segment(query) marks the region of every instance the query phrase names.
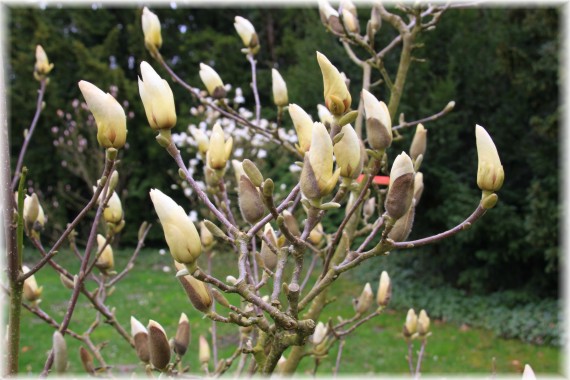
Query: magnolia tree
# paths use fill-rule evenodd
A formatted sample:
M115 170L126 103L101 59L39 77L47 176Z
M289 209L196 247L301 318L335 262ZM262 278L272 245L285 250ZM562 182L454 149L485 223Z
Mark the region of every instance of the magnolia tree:
M140 227L137 246L125 269L115 270L111 242L124 225L124 215L116 189L120 167L118 158L127 139L127 116L114 96L81 79L79 87L97 126L97 141L106 156L91 198L51 248L44 247L40 236L47 219L37 194L27 194L23 187L27 172L22 162L39 117L52 66L42 48L37 46L34 76L40 83L37 112L26 135L13 175L4 167L9 189L16 192L5 200L14 215L6 213L9 310L7 373L17 374L21 312L24 308L55 328L52 347L42 374L65 371L68 359L66 339L81 340L80 358L89 374L112 371L99 343L92 341L92 332L104 321L132 346L147 373L160 372L175 376L188 371L184 364L189 342L189 319L204 316L212 320L210 344L205 330L200 337L198 354L204 373L209 376L219 376L230 370L240 374L293 374L302 359L314 358L315 368L337 344L335 374L339 369L345 340L361 325L381 315L391 298L390 275L381 273L375 297L371 284L366 284L354 304L355 316L342 320L324 320L320 315L332 298L336 279L371 258L448 239L471 226L496 204L504 176L497 149L485 128L475 126L478 161L477 184L482 192L481 200L473 200L474 212L449 231L412 241L408 239L424 187L421 169L426 148L427 130L423 125L452 111L453 100L439 112L419 120L394 122L418 35L433 28L449 5L404 5L391 12L375 2L362 34L355 6L348 0L337 9L325 2L319 5L321 19L327 30L340 39L352 61L362 68L362 88L348 88L348 80L326 55L316 50L315 57L322 73L323 98L318 110L320 121L313 122L310 110L289 101L285 79L273 69L273 104L263 105L277 108L276 120L262 120L255 57L261 46L253 24L237 15L234 26L243 43L242 53L250 64L253 99L248 103L239 89L232 90L210 66L202 63L197 70L206 90L193 87L177 75L159 52L163 42L159 18L146 7L142 12L143 41L155 62L140 62L139 92L150 127L157 133L156 140L172 158L184 192L196 196L207 210L197 226L189 217L190 207L178 204L161 189L148 189L182 287L196 311L182 305L178 331L169 333L150 315L133 315L130 321L119 321L106 302L114 287L131 272L150 226L144 223ZM48 265L60 275L62 284L72 290L64 318L58 322L39 306L42 289L33 275ZM402 334L409 349L407 359L411 375L418 376L431 324L427 312L408 311ZM298 173L299 182L284 194L280 177L268 178L256 164L269 146L290 157L291 170ZM179 127L171 84L183 87L198 105L191 111L204 119L198 126ZM241 339L230 357L218 358L215 323L233 324ZM69 329L79 297L85 297L94 307L93 324L83 333ZM217 279L210 270L213 253L220 250L233 251L234 275ZM58 263L56 254L67 243L81 264L76 274ZM84 248L77 246L75 228L91 209L96 210ZM408 152L391 151L392 142L414 126L415 132ZM22 262L24 235L43 258L27 267ZM399 32L392 42L381 48L375 46L375 35L383 25ZM399 64L395 73L389 73L382 62L399 45ZM333 227L326 221L332 209L342 209L342 220ZM374 94L377 86L386 86L390 95L385 102ZM237 293L241 302L231 304L223 294ZM367 56L358 58L352 46L360 46ZM227 188L237 187L237 200L228 195ZM232 149L237 143L244 145L239 154ZM198 161L203 161L203 174L196 169ZM419 352L414 356L414 342L420 342ZM179 149L196 153L185 157ZM156 72L161 67L166 80Z

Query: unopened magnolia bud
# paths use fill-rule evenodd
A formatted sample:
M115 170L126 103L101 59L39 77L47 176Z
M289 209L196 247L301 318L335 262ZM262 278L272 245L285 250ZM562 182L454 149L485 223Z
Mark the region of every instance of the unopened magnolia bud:
M450 101L445 107L443 111L446 113L450 112L454 109L455 105L455 101Z
M312 136L313 124L312 118L299 106L295 104L289 104L288 110L290 115L297 134L298 141L297 150L302 154L308 151L311 145Z
M258 189L254 185L248 177L244 175L240 179L238 191L238 203L242 216L248 223L253 224L259 221L265 215L265 208Z
M427 137L427 131L421 123L417 127L412 142L410 149L410 156L412 160L416 160L419 155L425 156Z
M156 14L152 12L145 6L142 13L142 26L144 37L145 43L145 47L150 51L153 56L160 48L162 44L161 27L160 22Z
M380 276L377 297L376 301L378 306L387 306L390 300L392 291L391 281L389 276L387 272L383 271Z
M319 104L318 103L317 107L319 119L327 128L330 128L334 123L334 117L327 108L326 106Z
M207 247L211 245L214 241L214 237L210 230L205 226L204 222L200 222L200 239L203 246Z
M210 312L212 306L213 300L209 287L203 282L190 275L179 276L178 279L182 285L190 301L195 308L203 313L207 313ZM177 270L181 270L185 267L179 263L175 262L175 266Z
M74 287L74 282L68 278L63 274L60 274L60 280L63 286L68 289L73 289Z
M272 69L272 89L274 102L276 106L282 107L288 105L288 95L286 83L280 74L276 69Z
M34 193L30 196L26 194L24 200L23 214L23 218L26 224L31 226L37 220L39 213L39 207L40 207L38 198L36 193Z
M246 174L243 168L243 163L237 160L234 159L230 162L232 162L232 165L234 172L236 180L236 182L238 185L239 186L240 179L242 175L246 175Z
M240 16L236 16L235 19L234 26L243 43L246 48L249 48L251 52L255 53L259 48L259 42L257 34L254 27L250 21Z
M336 158L337 165L340 169L340 177L355 179L361 174L363 165L363 160L360 153L360 139L350 124L346 124L342 129L343 136L341 140L333 146L334 154Z
M60 374L64 373L67 369L68 363L67 346L65 340L63 336L59 331L55 331L53 335L53 350L54 358L53 365L56 372Z
M181 313L179 321L178 326L174 340L174 352L180 356L183 356L186 352L189 344L190 336L190 327L189 323L188 318L185 313Z
M332 141L328 132L323 124L319 122L314 122L311 146L309 152L305 156L300 182L301 190L303 194L307 198L313 200L319 199L329 194L335 187L340 174L340 168L333 172L333 146Z
M392 130L392 124L389 111L385 103L376 99L371 93L364 89L362 91L362 97L364 105L364 109L366 114L366 131L369 145L372 149L379 150L386 150L391 144L393 139Z
M80 359L84 368L86 372L90 374L94 374L95 370L94 361L93 362L93 357L89 352L89 351L82 346L81 345L79 350L80 358Z
M150 364L159 370L164 370L170 361L171 354L169 342L165 331L161 325L154 320L150 320L148 326L148 342L150 358Z
M480 204L483 209L489 209L494 207L498 201L498 197L497 194L493 193L487 194L484 193L481 200Z
M150 196L158 216L162 225L166 241L172 256L179 263L190 265L194 264L200 255L202 248L199 234L196 228L182 207L169 197L157 189L151 189Z
M315 346L323 342L328 332L328 328L322 322L318 322L315 328L315 330L312 336L312 342Z
M233 140L230 136L226 141L225 138L224 133L220 124L216 123L213 128L209 144L209 148L207 154L207 162L209 167L214 170L221 170L225 169L227 161L230 157L233 144Z
M376 201L375 197L371 197L366 201L365 202L363 206L363 215L365 219L369 219L374 213L376 210Z
M123 220L124 216L121 200L116 192L113 192L107 203L107 207L103 210L103 216L104 220L108 223L115 224L119 224Z
M390 217L397 220L406 214L413 200L414 180L414 170L412 162L409 156L404 151L396 157L391 169L389 187L386 198L385 204L385 208Z
M341 0L339 4L340 8L349 12L354 16L356 17L357 15L357 9L354 3L350 0Z
M233 276L229 275L226 278L226 282L230 283L231 285L235 285L237 283L237 279Z
M319 12L322 23L328 28L329 28L336 33L345 33L340 23L339 16L338 12L325 0L319 0L318 5L319 3Z
M30 275L24 282L23 289L23 294L24 298L28 301L36 304L40 302L40 298L44 287L38 287L38 285L34 275ZM25 264L22 268L24 274L29 273L29 269Z
M112 248L110 244L107 244L107 239L98 233L97 237L98 251L99 255L94 265L104 274L109 274L114 268L114 257Z
M37 45L35 54L36 58L36 62L34 68L34 75L36 79L40 80L50 73L54 66L54 64L49 62L47 55L45 51L41 45Z
M212 222L208 220L204 220L203 223L208 230L215 236L219 238L226 239L227 239L227 237L221 229Z
M126 141L127 132L125 111L115 98L109 93L105 93L96 86L89 82L83 80L79 82L79 87L86 101L88 107L94 116L97 127L97 139L101 147L119 149L123 147Z
M319 52L317 52L317 59L323 76L324 92L325 105L333 115L340 116L347 112L350 108L352 100L351 96L344 79L338 70L328 59L328 58Z
M404 326L403 332L404 336L408 338L412 336L416 331L417 325L417 316L414 310L413 309L409 309Z
M203 335L200 335L199 340L199 360L202 365L206 365L209 363L210 357L210 348L208 343L206 339Z
M430 323L430 319L427 314L425 310L422 309L419 314L419 316L417 320L417 331L421 336L425 336L429 331Z
M369 41L373 39L374 34L376 34L381 27L382 21L381 15L379 9L375 4L372 8L369 23L370 32L369 37Z
M288 210L284 210L282 214L284 219L284 223L288 230L295 236L300 236L301 234L298 223L295 217Z
M262 241L260 252L260 256L263 262L264 266L273 271L277 264L277 255L268 247L266 242ZM273 229L269 223L265 225L264 231L264 235L274 247L277 247L277 238Z
M199 152L203 155L205 155L208 150L209 146L209 140L205 133L200 129L197 128L193 126L190 126L190 132L194 138L197 144Z
M414 193L413 197L416 207L418 204L424 189L423 177L423 173L419 172L418 171L415 175L414 180Z
M139 94L140 94L148 121L152 129L157 130L170 129L175 126L177 119L173 94L171 89L168 83L158 75L154 69L147 62L143 61L140 66L142 79L138 77Z
M316 246L319 245L322 240L324 236L324 233L323 228L321 223L318 223L313 229L310 233L309 238L310 243Z
M362 314L364 313L369 309L373 302L374 296L370 283L367 283L364 288L360 296L357 301L355 308L355 310L358 314Z
M142 323L132 316L131 317L131 335L133 339L137 356L141 361L145 363L149 363L150 358L148 333L146 328Z
M412 204L408 209L405 215L398 219L391 230L388 235L389 238L396 242L400 242L405 241L408 237L412 229L415 215L415 205L413 201Z
M491 137L483 127L476 125L476 140L478 156L478 161L477 184L482 191L495 192L501 188L504 180L504 171L495 145Z
M346 9L342 9L342 15L343 21L347 31L351 33L356 33L356 34L360 32L360 28L358 20L351 12Z
M227 308L231 307L229 302L224 295L220 293L217 289L213 288L212 287L211 292L212 294L217 303Z
M524 372L523 370L522 380L536 380L536 377L534 372L530 365L526 364L525 363Z
M261 186L264 180L263 176L257 167L253 162L248 159L244 159L242 163L242 167L245 173L249 178L254 185L254 186L259 187Z
M285 367L285 365L287 361L286 357L282 355L278 361L277 364L276 369L277 367L277 373L282 374L280 373L284 373Z
M210 96L216 99L220 99L226 96L226 91L223 83L221 78L215 70L211 67L203 63L200 63L200 68L199 75L202 81L206 87Z

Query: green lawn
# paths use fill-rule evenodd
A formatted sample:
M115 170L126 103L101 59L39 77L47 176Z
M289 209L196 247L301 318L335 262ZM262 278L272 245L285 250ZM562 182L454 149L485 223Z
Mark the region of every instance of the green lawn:
M422 372L426 374L453 374L466 373L491 374L492 358L496 359L497 374L517 374L525 363L530 363L537 374L559 374L560 348L545 346L536 346L518 341L498 339L488 331L432 321L432 335L427 346ZM185 311L191 322L191 344L182 363L197 371L199 367L197 345L199 334L209 334L210 321L193 308L175 277L170 254L160 255L156 249L147 249L142 251L133 270L117 286L106 304L116 308L116 317L130 333L130 315L134 316L145 325L151 318L162 324L170 338L174 335L180 314ZM408 370L406 358L407 348L401 334L406 311L388 309L385 313L362 326L347 340L342 356L341 373L406 374ZM51 344L52 328L24 309L23 313L20 367L22 371L37 373L41 371ZM143 372L134 352L112 327L102 324L92 336L94 343L108 343L102 351L103 357L120 373ZM45 287L40 307L58 321L62 320L71 291L62 286L58 276L49 266L36 275L39 285ZM353 278L343 277L338 280L331 295L336 296L336 301L326 307L321 320L325 322L330 318L350 318L353 314L351 300L359 294L363 285ZM94 314L89 303L81 297L70 328L81 334L93 322ZM220 357L229 356L235 348L238 338L235 327L218 324ZM229 274L237 276L234 266L236 259L231 253L222 253L214 257L214 274L223 279ZM79 342L67 337L71 373L83 372L79 357ZM318 374L331 375L337 352L337 345L319 367ZM73 270L77 270L78 264L70 252L62 252L55 257L58 262ZM122 270L131 252L120 251L115 253L117 271ZM314 369L314 360L306 357L299 371L308 373ZM33 251L26 251L25 262L32 263L38 258ZM233 294L227 298L236 305L239 299ZM419 351L419 341L415 347Z

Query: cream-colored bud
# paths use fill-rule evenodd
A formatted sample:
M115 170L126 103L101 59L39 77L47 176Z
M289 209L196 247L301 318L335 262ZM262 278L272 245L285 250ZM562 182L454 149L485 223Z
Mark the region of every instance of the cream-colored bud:
M284 210L282 214L284 219L284 223L285 225L292 234L297 237L301 235L301 232L299 228L299 225L296 219L292 213L287 210Z
M410 337L416 332L417 326L417 316L414 310L413 309L409 309L404 326L403 333L405 337Z
M337 68L330 62L326 56L319 52L317 52L317 58L323 77L325 105L333 115L340 116L347 112L350 108L352 100L351 96L344 79Z
M211 292L208 286L203 282L195 278L191 275L186 275L184 276L179 276L178 279L183 287L192 305L198 310L203 313L208 313L211 309L213 301ZM181 270L185 268L182 264L175 262L175 266L177 270Z
M417 322L417 331L420 335L424 336L425 335L429 332L430 323L430 319L427 314L425 310L422 309L419 314L419 316Z
M200 239L203 246L207 247L214 243L214 237L213 235L203 222L200 222Z
M150 320L148 326L148 339L150 364L157 369L162 370L169 364L171 355L169 342L164 329L160 324L153 320Z
M190 327L188 318L185 313L181 313L179 321L178 326L174 340L174 352L180 356L183 356L186 352L189 344L190 336Z
M315 330L312 336L312 344L317 345L323 342L327 335L328 331L328 327L324 324L322 322L318 322L315 328Z
M421 155L425 156L426 147L427 139L427 131L421 123L417 127L412 142L410 149L410 156L414 161Z
M451 112L454 108L456 103L454 102L456 101L451 101L445 106L444 111L446 113Z
M40 302L40 298L44 287L38 287L38 285L34 275L30 275L24 282L23 289L23 294L24 298L28 301L36 304ZM24 274L29 273L29 269L25 264L22 268Z
M387 306L390 300L392 291L391 281L389 276L387 272L383 271L380 276L377 297L376 301L378 306Z
M393 139L392 130L392 124L389 111L385 103L380 101L366 89L362 89L362 97L364 105L364 109L366 114L366 129L369 146L373 149L378 150L386 150L391 144Z
M239 186L240 179L242 175L246 175L246 174L243 168L243 163L235 159L231 161L232 163L232 167L233 167L236 180L236 182L238 185Z
M257 34L254 27L250 21L240 16L236 16L235 19L234 26L244 45L246 47L250 49L255 52L259 46L259 42Z
M60 277L60 281L65 288L69 289L73 289L74 287L74 282L75 281L71 280L63 274L61 272Z
M288 108L289 113L293 122L297 134L298 142L297 149L302 155L309 150L311 145L313 124L312 118L299 106L295 104L290 104Z
M221 78L215 70L211 67L203 63L200 63L200 68L199 75L202 81L206 87L209 93L213 98L218 99L225 97L226 93L223 82Z
M334 145L334 154L336 158L337 165L340 169L340 176L342 177L355 179L362 173L363 161L361 156L360 143L360 139L350 124L347 124L341 128L341 132L343 136L340 141Z
M402 217L397 220L388 235L389 238L396 242L401 242L406 240L411 232L415 216L415 204L412 200L412 205L409 207L407 212Z
M190 265L194 264L200 255L202 247L199 235L196 228L182 207L169 197L157 189L152 189L150 192L151 199L162 225L166 241L172 256L179 263Z
M319 122L314 122L313 127L312 139L310 151L305 154L304 163L300 181L301 190L304 196L309 199L319 199L329 194L335 188L340 172L340 168L333 172L333 146L332 141L328 132L323 124Z
M143 61L140 66L142 79L138 78L139 93L141 97L147 118L151 128L155 130L170 129L175 126L177 119L174 100L173 93L168 83L160 77L152 67L147 62Z
M415 206L417 206L418 205L420 200L423 193L424 188L423 177L423 173L419 172L418 171L415 175L414 180L414 193L413 198L415 202Z
M265 208L259 191L246 175L242 175L240 179L238 190L238 202L241 214L244 220L251 224L258 222L265 214Z
M41 45L37 45L35 53L36 59L34 70L34 75L35 73L36 78L40 79L44 77L52 71L54 64L49 62L47 55L45 51Z
M131 335L133 339L137 356L143 363L148 363L150 359L149 347L148 336L148 332L146 328L142 323L132 316L130 320L131 324Z
M476 141L478 156L478 164L477 183L480 189L484 191L494 192L498 190L502 187L504 179L504 171L498 153L497 149L492 139L485 129L482 126L476 125Z
M210 138L209 147L207 154L207 163L210 168L214 170L221 170L225 169L227 161L230 158L233 141L232 137L229 137L226 141L223 130L220 124L216 123L213 128L213 130Z
M324 234L323 227L321 223L318 223L311 231L309 237L309 241L314 245L319 245L319 244L322 240L324 236Z
M68 361L67 346L64 338L60 331L56 330L53 335L53 350L54 358L53 365L56 372L60 374L64 373L67 369L68 365Z
M199 152L203 155L205 155L208 149L209 145L209 140L205 133L202 130L197 128L193 126L190 127L190 132L194 138L197 144Z
M389 215L394 219L398 219L405 215L411 205L413 199L414 181L414 170L412 162L409 156L404 151L396 157L391 169L389 187L385 203L385 208Z
M286 357L282 355L278 361L277 364L276 369L277 367L277 373L282 374L280 373L284 373L285 367L285 365L287 361Z
M94 118L97 125L97 140L102 148L112 148L119 149L123 147L127 139L127 117L123 108L111 94L103 92L96 85L83 80L79 82L79 88Z
M24 199L23 216L25 223L31 226L38 219L40 204L36 193L34 193L30 196L26 194Z
M376 197L372 197L365 201L363 208L363 215L365 219L369 219L374 213L376 210Z
M369 309L373 302L374 298L374 296L370 283L366 283L366 284L355 306L355 310L358 314L362 314L364 313Z
M319 119L323 124L329 128L334 124L334 117L330 112L326 106L319 104L318 103L317 107Z
M359 23L357 17L356 17L348 10L343 8L342 11L343 21L347 31L351 33L359 33L360 29Z
M534 372L530 365L526 364L525 363L524 372L523 370L522 380L536 380L536 377Z
M357 9L354 3L350 0L341 0L339 4L340 8L342 8L342 10L346 10L350 12L352 15L356 17L357 15Z
M288 93L286 84L280 73L276 69L272 69L272 89L274 102L276 106L282 107L288 104Z
M262 241L260 252L260 257L262 260L262 264L270 270L275 270L277 263L277 256L269 247L265 241ZM272 227L268 222L264 228L264 235L274 247L278 246L277 238L275 232Z
M322 23L336 33L345 33L339 20L339 13L325 0L319 0L318 4L319 8L319 12Z
M97 235L98 253L101 252L95 263L95 265L101 272L105 274L109 274L114 268L114 259L113 250L110 244L106 244L108 240L103 236L99 234Z
M142 13L142 26L144 37L145 47L154 55L162 45L161 26L159 19L156 14L152 12L145 6Z
M208 365L210 358L210 348L208 343L206 339L203 335L200 335L199 340L199 360L202 365Z
M103 216L104 220L108 223L117 224L123 220L124 216L121 201L117 193L113 192L108 202L106 207L103 212Z

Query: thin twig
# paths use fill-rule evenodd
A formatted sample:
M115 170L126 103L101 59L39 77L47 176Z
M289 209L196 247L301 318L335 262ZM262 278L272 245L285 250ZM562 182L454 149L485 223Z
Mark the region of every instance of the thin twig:
M247 59L250 63L251 67L252 78L251 87L254 95L255 103L255 107L256 123L259 127L260 122L260 118L261 108L258 90L257 86L256 71L256 62L252 53L247 53Z

